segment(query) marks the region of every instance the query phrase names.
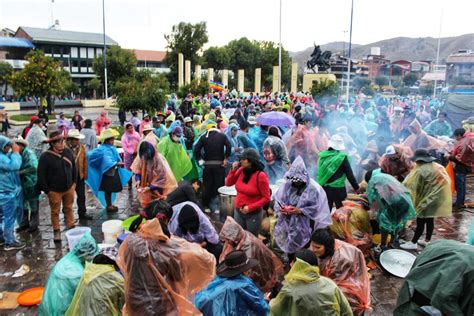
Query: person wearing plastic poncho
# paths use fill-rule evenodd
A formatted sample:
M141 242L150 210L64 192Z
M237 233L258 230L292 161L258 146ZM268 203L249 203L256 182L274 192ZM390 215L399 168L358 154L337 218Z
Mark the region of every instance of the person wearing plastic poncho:
M405 278L405 282L399 292L396 307L393 312L394 316L417 315L474 315L474 247L454 240L437 240L427 246L417 257L409 273Z
M192 169L192 165L191 160L187 154L185 149L180 141L182 134L182 128L179 126L175 126L172 130L169 135L162 139L158 144L157 148L160 154L162 154L166 159L175 177L176 181L181 181L183 177L187 175Z
M450 178L444 167L434 162L435 158L430 156L426 150L422 149L417 149L412 160L416 161L416 166L405 179L403 183L411 192L415 209L417 214L417 219L416 230L412 240L401 245L401 249L412 250L417 249L417 244L424 246L430 242L434 227L434 217L450 217L452 214L452 199ZM419 240L424 231L425 224L427 229L424 241Z
M346 298L342 292L334 282L328 278L320 275L319 269L316 256L310 250L304 249L296 253L296 260L293 264L290 271L285 277L285 281L283 286L276 298L270 301L270 316L301 316L305 315L318 316L327 316L331 315L338 316L352 316L353 314Z
M388 234L392 235L391 242L394 246L399 231L404 228L408 220L416 216L410 192L405 186L392 176L381 172L373 173L370 171L365 174L365 179L368 184L367 193L370 205L374 207L377 213L377 221L379 225L381 233L381 247L385 248Z
M248 275L262 292L266 293L272 290L273 286L277 283L284 272L281 260L268 248L264 245L262 241L249 232L245 231L232 217L227 217L227 218L219 234L221 240L224 241L224 247L219 262L222 262L227 254L234 250L240 250L244 251L248 257L256 259L259 263L258 265L250 270Z
M293 254L307 245L314 229L328 227L331 223L331 217L328 205L326 194L322 187L309 177L305 164L301 156L297 156L290 169L286 174L286 183L275 193L274 200L275 198L274 210L277 220L274 233L276 243L287 254Z
M318 258L321 275L329 278L335 282L342 291L348 300L354 315L362 315L366 312L371 312L370 299L370 283L369 276L367 272L366 263L363 253L356 247L343 241L335 239L328 229L318 229L312 234L310 249L316 254Z
M85 262L90 262L100 252L94 239L88 231L79 241L69 253L56 263L49 276L38 312L38 315L51 316L64 315L70 304L80 280L83 275Z
M268 175L270 184L274 184L280 179L284 176L288 169L290 162L286 148L284 143L280 135L277 127L271 126L269 129L269 134L268 138L264 141L263 145L263 149L265 164L265 173Z
M47 147L45 143L48 138L47 137L42 129L43 125L42 119L38 119L34 121L34 125L33 125L25 139L29 144L30 149L33 150L39 160L40 155L47 149Z
M98 264L86 262L84 273L78 285L71 303L65 315L67 316L84 315L118 316L122 314L121 309L124 304L124 280L120 273L116 271L114 265L106 264Z
M169 236L165 234L157 218L153 218L139 225L137 232L130 235L121 245L117 262L125 277L125 298L126 302L123 312L131 316L136 315L199 315L199 311L192 303L195 294L206 286L214 278L216 261L214 257L199 245L174 236Z
M237 138L237 134L239 130L239 126L235 123L231 123L227 128L225 131L225 134L229 141L231 145L231 154L228 159L228 162L226 168L226 173L228 173L233 162L238 161L238 156L242 149L239 145L238 139Z
M156 138L154 134L150 133L144 139L139 146L138 155L134 160L131 166L131 169L134 174L138 189L138 193L137 197L143 207L145 207L152 201L158 199L165 199L169 193L173 191L178 186L167 160L158 152L156 145Z

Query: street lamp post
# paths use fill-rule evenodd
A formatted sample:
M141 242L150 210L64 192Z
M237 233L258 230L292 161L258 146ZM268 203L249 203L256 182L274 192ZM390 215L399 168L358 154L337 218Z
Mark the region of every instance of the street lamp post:
M354 0L351 0L351 16L350 23L349 42L348 56L347 63L347 78L346 95L347 93L346 100L349 104L350 79L351 57L352 36L353 14L353 8Z
M281 76L282 70L281 72L282 62L282 44L281 40L282 28L282 0L280 0L280 4L279 21L279 58L278 77L278 92L281 92Z
M107 73L107 56L106 58L107 52L106 40L105 25L105 0L102 0L103 10L103 43L104 47L103 50L104 70L104 83L105 99L108 99L108 92Z

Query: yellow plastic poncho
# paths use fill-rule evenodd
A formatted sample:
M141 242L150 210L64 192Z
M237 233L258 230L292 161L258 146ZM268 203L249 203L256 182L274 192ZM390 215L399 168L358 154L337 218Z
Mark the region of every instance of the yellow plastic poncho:
M285 282L283 287L275 299L270 301L270 315L275 316L283 315L288 316L296 316L307 315L318 316L339 315L343 316L348 315L353 315L349 304L346 298L342 292L333 281L326 277L320 276L318 267L309 264L297 258L295 263L289 272L285 277Z
M447 217L452 215L452 199L450 179L444 167L436 163L432 162L433 163L417 163L415 168L412 170L403 183L411 192L415 209L419 218Z
M86 263L86 268L76 290L72 301L65 315L67 316L78 315L122 315L121 310L125 302L124 289L124 279L117 271L116 273L114 266L100 264Z

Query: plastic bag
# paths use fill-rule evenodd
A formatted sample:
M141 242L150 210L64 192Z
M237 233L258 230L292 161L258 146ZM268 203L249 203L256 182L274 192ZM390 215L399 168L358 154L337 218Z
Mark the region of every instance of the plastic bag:
M117 262L125 277L125 302L124 311L130 315L195 315L200 313L192 303L195 294L206 286L215 277L215 257L200 246L177 237L168 238L163 232L157 218L141 224L137 233L130 235L121 245Z
M88 231L74 247L73 250L57 262L50 274L47 282L39 309L37 314L47 316L64 315L68 308L71 302L78 284L83 274L85 261L91 261L99 252L96 242Z
M354 315L360 315L365 311L371 312L370 303L370 282L363 253L356 247L345 242L335 239L334 252L332 256L323 259L319 258L319 266L321 270L321 275L328 277L335 282L342 291L348 300Z
M227 217L227 218L220 232L220 238L225 242L223 250L219 261L222 262L227 254L234 250L241 250L245 252L248 258L256 259L259 263L257 266L248 271L248 275L260 290L265 293L270 291L284 273L282 262L273 252L264 245L262 241L249 232L245 231L232 217Z
M125 302L124 293L124 279L117 271L116 273L114 266L100 264L86 263L84 273L78 285L71 303L66 313L66 316L83 315L121 315L121 310Z

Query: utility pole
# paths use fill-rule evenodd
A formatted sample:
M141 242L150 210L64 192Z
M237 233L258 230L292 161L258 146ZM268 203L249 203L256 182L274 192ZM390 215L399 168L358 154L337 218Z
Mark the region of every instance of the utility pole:
M349 49L347 63L347 78L346 95L347 93L346 99L347 103L349 103L350 97L349 98L350 84L350 78L351 58L351 53L352 39L352 35L353 15L353 8L354 0L351 0L351 11L349 39Z
M439 60L440 48L441 35L442 25L442 10L440 16L439 32L437 49L437 53L435 69L435 73L438 71ZM436 98L437 83L436 76L435 74L434 88L433 94L433 98Z
M108 92L107 73L107 49L106 42L105 23L105 0L102 0L103 10L103 43L104 47L103 50L104 70L104 83L105 99L108 99Z
M281 76L282 70L281 72L282 64L282 43L281 39L282 29L282 0L280 0L279 22L279 58L278 77L278 92L281 92Z

